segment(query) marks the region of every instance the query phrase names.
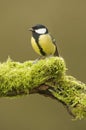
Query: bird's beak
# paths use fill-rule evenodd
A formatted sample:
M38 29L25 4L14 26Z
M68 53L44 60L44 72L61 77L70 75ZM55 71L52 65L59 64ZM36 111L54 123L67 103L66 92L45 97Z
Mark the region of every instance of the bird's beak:
M33 31L33 28L30 28L27 30L32 31Z

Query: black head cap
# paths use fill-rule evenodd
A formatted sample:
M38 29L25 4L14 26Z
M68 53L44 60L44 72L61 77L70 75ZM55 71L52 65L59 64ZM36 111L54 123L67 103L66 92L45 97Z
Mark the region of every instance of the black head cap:
M36 25L31 28L36 29L46 28L47 27L41 24L38 24Z
M45 29L46 30L45 33L48 33L48 31L47 27L41 24L38 24L34 26L31 28L31 31L35 32L37 30L41 29Z

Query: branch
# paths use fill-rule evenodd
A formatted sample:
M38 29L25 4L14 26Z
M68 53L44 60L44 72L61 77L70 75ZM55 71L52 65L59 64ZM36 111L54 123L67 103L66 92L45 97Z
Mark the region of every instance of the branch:
M66 106L69 113L77 119L77 118L81 119L86 117L86 84L83 83L75 79L74 77L66 75L66 66L64 61L63 58L59 57L50 57L52 58L48 58L40 60L36 63L34 65L33 61L28 61L23 63L15 62L10 59L7 60L7 62L3 63L0 64L0 97L8 97L21 95L25 95L35 93L44 94L42 95L47 96L57 100L58 101L59 101L64 105Z

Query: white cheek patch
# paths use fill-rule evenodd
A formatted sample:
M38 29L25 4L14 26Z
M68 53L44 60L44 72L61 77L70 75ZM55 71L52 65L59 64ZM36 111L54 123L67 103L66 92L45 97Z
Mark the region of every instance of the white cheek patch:
M35 32L39 34L45 34L46 32L46 28L42 28L40 29L36 29Z

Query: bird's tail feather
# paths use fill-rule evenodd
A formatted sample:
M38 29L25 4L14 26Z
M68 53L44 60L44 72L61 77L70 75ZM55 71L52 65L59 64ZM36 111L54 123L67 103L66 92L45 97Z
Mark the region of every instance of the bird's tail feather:
M58 56L59 58L59 53L57 47L56 48L56 52L55 50L54 56Z

